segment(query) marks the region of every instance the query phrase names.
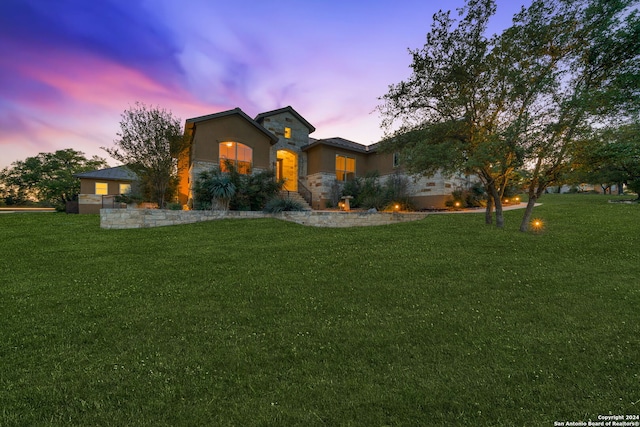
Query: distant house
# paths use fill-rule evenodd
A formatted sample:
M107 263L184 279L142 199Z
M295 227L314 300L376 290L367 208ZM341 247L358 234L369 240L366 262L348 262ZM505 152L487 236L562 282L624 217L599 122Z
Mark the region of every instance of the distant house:
M118 195L130 193L133 183L138 179L135 173L123 166L99 170L73 175L80 179L80 193L78 199L78 210L80 214L95 213L99 213L100 208L111 208L116 204L115 197Z
M186 120L185 130L190 142L188 151L181 160L181 172L179 190L179 202L187 205L192 197L193 185L200 172L222 165L227 161L233 162L240 171L275 169L277 177L285 180L285 190L301 193L314 209L323 209L331 198L332 187L336 181L346 181L376 171L382 183L393 174L404 174L393 153L378 153L378 144L368 146L341 138L314 139L308 136L317 129L292 108L287 107L259 114L253 120L239 108ZM469 185L468 178L462 175L447 178L437 175L432 177L410 177L410 190L413 201L417 208L443 208L452 191Z

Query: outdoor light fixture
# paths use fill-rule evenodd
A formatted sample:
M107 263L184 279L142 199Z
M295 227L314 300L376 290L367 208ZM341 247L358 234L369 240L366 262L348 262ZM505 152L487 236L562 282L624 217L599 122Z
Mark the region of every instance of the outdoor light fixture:
M457 201L456 201L454 205L455 205L456 209L457 208L461 207L461 203Z
M400 209L400 205L399 204L395 204L395 210L399 210Z
M537 232L542 230L544 227L544 222L540 219L536 219L538 218L531 220L530 226L532 230Z

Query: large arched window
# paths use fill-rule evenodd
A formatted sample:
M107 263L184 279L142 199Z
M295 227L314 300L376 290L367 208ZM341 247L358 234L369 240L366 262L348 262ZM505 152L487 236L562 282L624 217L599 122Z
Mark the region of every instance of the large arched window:
M227 166L229 163L233 165L239 173L248 174L251 172L252 156L252 149L244 144L228 141L230 142L224 142L219 144L219 164L222 172L229 170Z

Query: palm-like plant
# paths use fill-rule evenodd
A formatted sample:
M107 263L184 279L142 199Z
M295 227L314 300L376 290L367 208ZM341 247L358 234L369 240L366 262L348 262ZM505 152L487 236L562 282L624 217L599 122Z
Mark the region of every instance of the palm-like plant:
M212 210L217 206L222 206L224 210L228 210L230 201L236 191L236 187L235 185L228 176L220 175L212 177L209 184L209 190L212 197Z

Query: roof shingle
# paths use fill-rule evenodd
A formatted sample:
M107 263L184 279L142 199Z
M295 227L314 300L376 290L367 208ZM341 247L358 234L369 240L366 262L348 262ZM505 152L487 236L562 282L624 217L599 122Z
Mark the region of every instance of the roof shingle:
M133 181L137 180L137 175L125 166L119 166L98 170L75 174L74 176L78 178L97 179L113 180L124 181Z

